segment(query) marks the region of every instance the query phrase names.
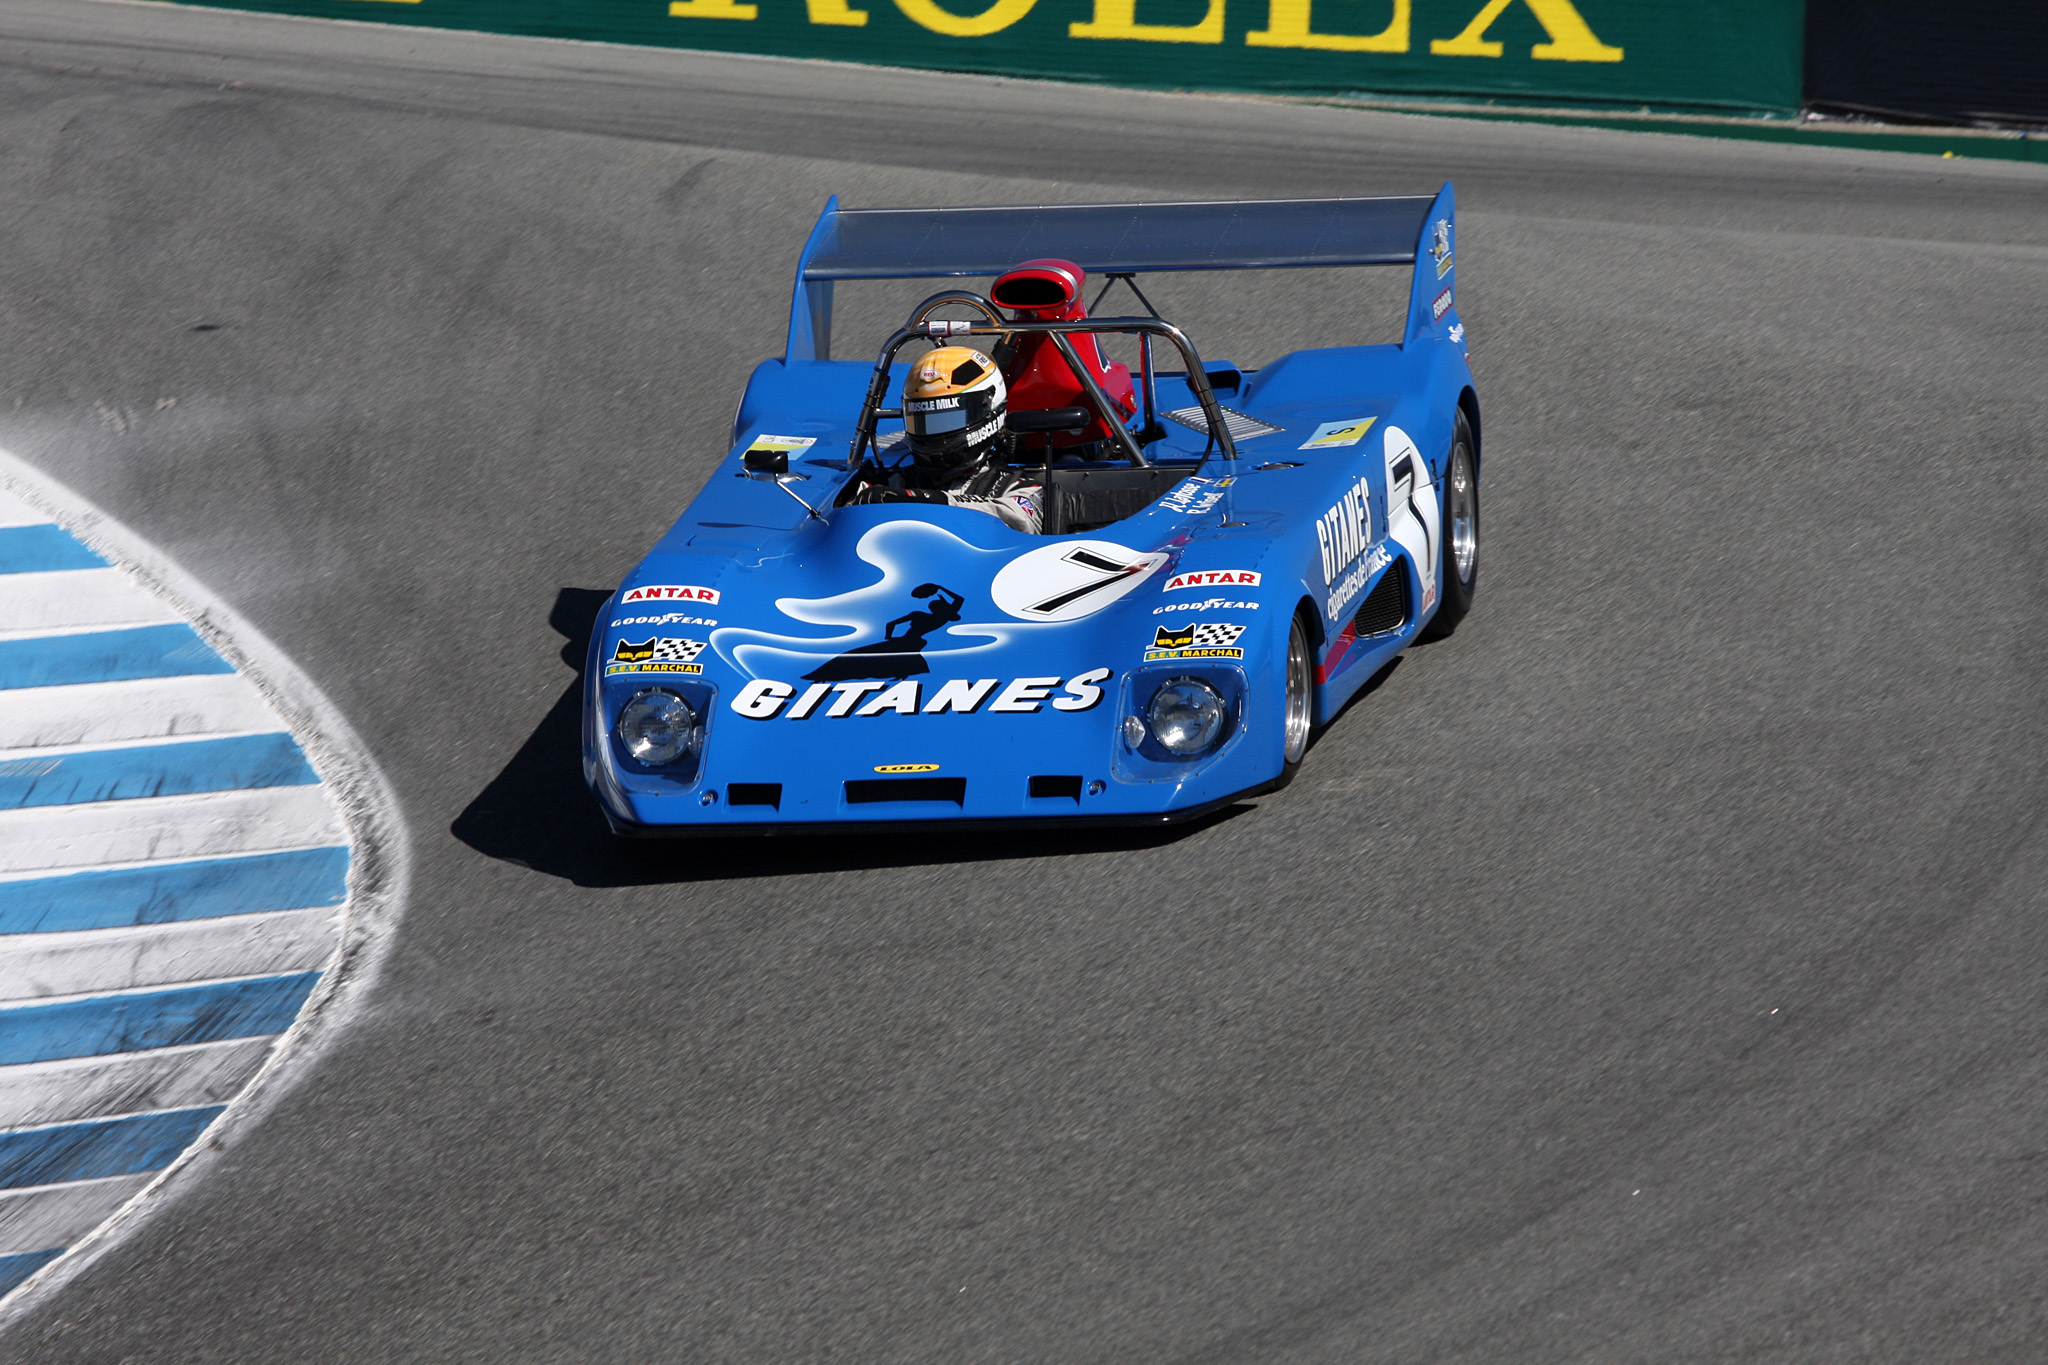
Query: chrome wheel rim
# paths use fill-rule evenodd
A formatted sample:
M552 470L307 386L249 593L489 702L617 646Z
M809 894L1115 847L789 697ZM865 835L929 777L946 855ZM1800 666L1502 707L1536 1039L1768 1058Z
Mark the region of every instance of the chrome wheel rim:
M1311 655L1304 627L1297 617L1291 629L1287 660L1284 736L1286 764L1298 763L1305 751L1311 726L1312 690Z
M1478 547L1478 511L1476 489L1468 450L1461 444L1455 449L1448 484L1450 544L1455 571L1461 584L1470 585L1475 576Z

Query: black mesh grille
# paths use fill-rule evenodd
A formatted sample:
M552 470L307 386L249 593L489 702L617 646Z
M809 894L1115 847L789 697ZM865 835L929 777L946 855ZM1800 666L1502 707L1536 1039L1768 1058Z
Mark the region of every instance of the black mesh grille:
M1354 618L1355 635L1361 637L1398 630L1407 620L1408 595L1406 561L1398 558L1365 597Z

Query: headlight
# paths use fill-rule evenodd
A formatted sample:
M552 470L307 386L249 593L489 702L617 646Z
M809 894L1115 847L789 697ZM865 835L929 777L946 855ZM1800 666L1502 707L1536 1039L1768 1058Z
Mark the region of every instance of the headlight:
M621 710L616 727L617 738L636 761L652 766L669 764L688 753L695 743L698 730L698 719L693 709L680 696L662 689L649 689L636 694Z
M1183 678L1167 682L1155 692L1147 708L1147 721L1154 738L1169 752L1184 757L1197 755L1212 747L1221 735L1228 716L1226 703L1214 688L1197 679Z

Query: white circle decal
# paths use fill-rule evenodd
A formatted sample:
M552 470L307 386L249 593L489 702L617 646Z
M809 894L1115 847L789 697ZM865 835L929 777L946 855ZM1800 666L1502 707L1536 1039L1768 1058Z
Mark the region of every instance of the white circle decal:
M994 605L1015 618L1030 621L1061 622L1084 618L1122 598L1169 560L1165 553L1142 553L1111 542L1084 540L1043 546L1017 557L997 573L990 588Z

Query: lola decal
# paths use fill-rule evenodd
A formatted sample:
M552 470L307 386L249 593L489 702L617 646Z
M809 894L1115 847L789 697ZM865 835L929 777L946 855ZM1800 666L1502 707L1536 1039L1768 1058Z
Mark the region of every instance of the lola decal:
M1304 450L1341 447L1354 445L1363 439L1376 421L1376 417L1322 423L1300 448Z
M1173 575L1166 581L1162 591L1168 593L1181 590L1229 586L1257 587L1261 584L1261 576L1257 571L1237 570L1217 570L1184 572Z
M1453 261L1451 237L1451 225L1448 219L1438 218L1433 225L1430 252L1435 264L1436 275L1440 280L1452 267Z
M687 585L642 585L628 590L619 597L622 604L629 604L647 601L692 601L715 605L719 600L719 593L717 589Z
M879 774L906 774L927 773L940 771L942 765L934 763L901 763L895 764L875 765L872 770Z
M622 639L616 642L614 653L605 668L606 675L654 672L701 673L703 668L694 661L706 646L704 641L673 638L651 638L638 644Z
M1109 541L1061 542L1031 550L1010 561L995 575L989 592L996 606L1014 618L1030 621L1065 622L1089 616L1125 596L1167 561L1167 553L1141 553Z
M922 681L909 678L892 684L878 680L812 682L800 692L794 684L772 679L754 679L739 691L729 705L736 714L755 720L866 717L897 715L971 714L981 710L1017 714L1039 713L1046 703L1057 711L1085 712L1101 702L1111 669L1097 668L1067 679L1057 676L1014 678L1005 683L1000 679L951 679L932 685L928 694Z
M1445 288L1434 298L1431 308L1433 321L1440 320L1451 306L1452 294L1451 289Z
M1168 603L1154 609L1152 614L1156 616L1170 614L1186 615L1190 613L1227 610L1260 610L1259 602L1234 600L1218 597L1213 597L1202 601Z
M1192 623L1175 629L1164 626L1156 627L1151 647L1144 654L1144 661L1151 661L1195 658L1222 658L1243 659L1244 650L1232 647L1247 627L1233 623Z
M1384 437L1389 537L1407 550L1422 578L1421 604L1424 610L1434 603L1439 556L1437 542L1441 525L1438 494L1428 467L1412 439L1398 427L1388 427Z

